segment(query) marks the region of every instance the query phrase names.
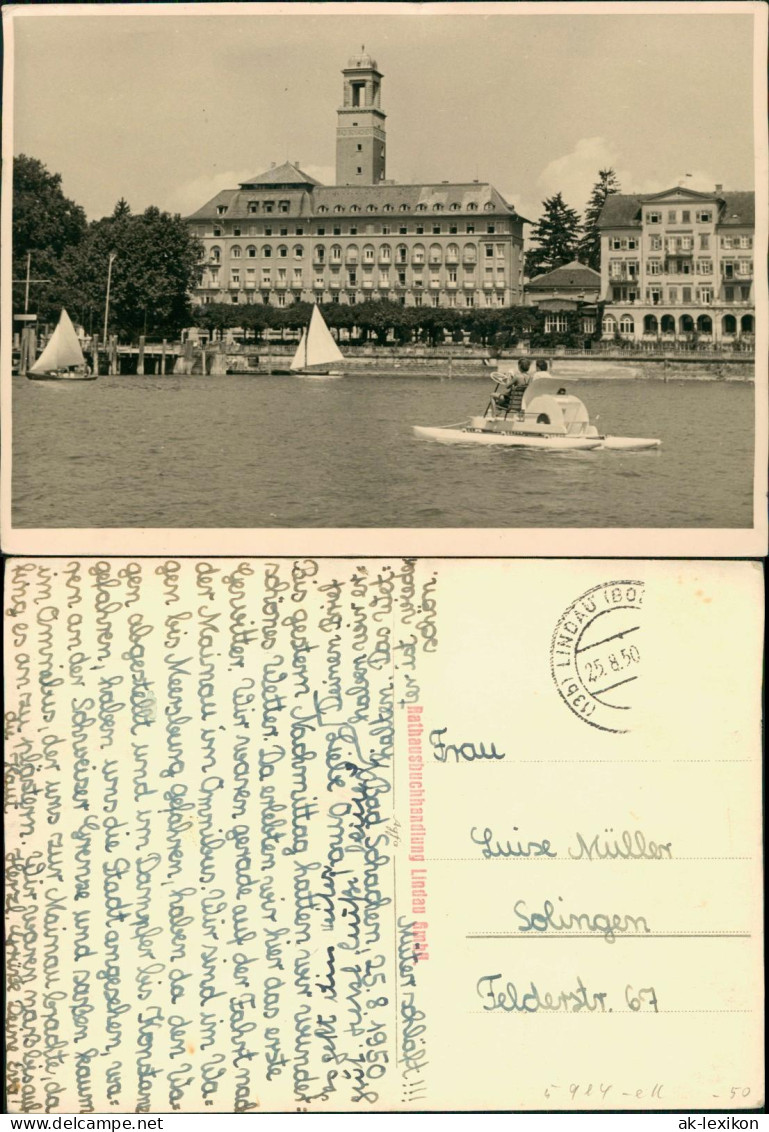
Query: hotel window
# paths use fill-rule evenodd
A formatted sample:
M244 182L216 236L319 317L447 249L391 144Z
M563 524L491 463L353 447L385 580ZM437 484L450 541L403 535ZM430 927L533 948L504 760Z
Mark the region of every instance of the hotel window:
M493 258L494 254L494 246L491 244L485 244L484 247L484 253L486 258Z
M628 315L623 315L620 321L619 327L620 329L620 333L627 335L632 335L634 332L634 321L632 317Z
M216 237L221 237L222 233L222 231L221 227L217 226L216 225L213 229L213 236Z
M690 304L692 300L692 287L682 287L682 302L685 304Z
M676 210L668 210L668 223L676 223L677 214Z
M295 245L293 250L293 254L295 259L299 259L303 258L304 253L304 249L303 245Z
M749 301L750 297L750 286L740 286L740 293L741 301Z
M721 241L721 247L731 249L733 245L732 244L732 238L729 236L722 236Z
M701 287L699 290L699 302L706 305L712 303L712 294L713 296L712 288L708 287Z
M387 235L391 234L391 225L382 225L381 230L381 235Z
M284 245L280 245L278 248L278 256L281 258L287 258L288 254L288 248Z
M281 200L279 203L279 211L282 213L288 213L290 209L290 202L287 200Z
M380 246L379 251L379 258L381 262L389 263L391 260L391 250L390 246L385 244Z
M448 272L448 281L452 283L457 283L457 269L450 269Z
M263 258L270 258L272 255L272 247L269 245L264 245L262 249L262 254Z
M433 224L432 229L432 235L441 235L441 224Z
M434 307L440 307L440 296L437 294L433 294L431 297L431 305Z
M596 329L596 319L592 316L586 316L582 318L582 333L588 335L594 334Z
M398 271L398 282L399 286L406 286L406 275L405 271Z
M342 254L342 250L340 245L333 245L331 248L331 256L330 254L331 262L337 263L341 262Z
M300 236L304 234L303 228L301 227L296 227L295 230L295 235Z
M466 234L475 234L475 227L474 223L466 223Z
M399 206L399 210L402 212L409 212L409 205L404 203Z
M379 287L384 288L389 287L390 282L389 275L389 271L385 270L380 270L379 275Z
M365 263L373 263L375 259L375 251L374 246L369 244L364 246L363 253L363 259Z
M565 333L568 329L568 320L566 314L547 314L545 320L545 333Z
M239 298L238 294L233 294L231 297L231 303L236 306L239 302Z
M495 244L496 254L496 259L504 259L504 244Z
M356 270L348 270L348 287L355 287L357 279Z
M349 229L349 234L352 235L357 235L358 231L357 225L351 225Z
M680 245L682 250L692 250L692 240L691 236L684 235L680 239Z
M701 250L709 250L710 246L710 238L709 234L700 234L699 241Z
M690 223L691 215L690 211L684 210L682 213L682 223Z
M662 272L662 264L660 259L650 259L647 261L648 273L651 275L660 275Z
M436 243L430 244L429 255L430 264L440 264L442 260L442 250L440 245Z
M636 250L639 246L637 237L628 237L628 248L632 250Z
M356 213L360 212L360 206L353 204L350 208L350 212L352 213Z
M650 236L650 250L662 250L662 240L661 236L657 235Z
M487 234L495 234L495 225L492 223L488 223L486 229Z
M392 212L393 210L393 205L388 203L383 206L383 211L386 212Z
M670 287L668 293L669 304L673 305L677 304L678 300L678 289L675 287Z
M646 222L650 224L657 224L661 222L661 213L654 211L656 212L648 212L646 215Z
M233 235L236 237L240 237L242 233L241 232L241 228L239 227L234 227L233 230Z
M377 206L373 204L368 204L367 207L366 211L370 213L376 212L377 210Z
M424 225L420 224L418 224L415 228L415 233L418 235L423 235L424 233Z
M739 274L742 276L752 276L752 260L744 259L739 260Z
M277 305L280 307L284 307L286 303L286 296L282 292L277 295Z
M472 294L467 294L465 297L465 307L471 308L475 306L474 297Z
M279 268L277 274L277 278L279 283L285 283L287 276L287 272L285 268Z
M256 247L250 244L246 249L246 254L248 258L256 258L257 252Z
M649 302L653 305L659 305L662 300L662 289L659 287L651 287L647 289L647 302Z
M724 292L725 302L730 302L734 301L734 287L725 287Z
M401 263L407 263L407 249L405 245L398 245L396 252L396 262Z
M249 266L246 270L246 288L253 288L255 285L255 268Z
M743 234L740 238L740 248L750 248L753 246L753 242L752 237Z
M301 282L303 278L303 273L301 267L295 267L293 270L293 279L294 283Z
M270 269L267 267L262 267L262 286L269 285L271 277Z
M420 294L416 294L414 297L414 306L419 307L423 306L423 296Z
M274 201L264 201L264 213L272 213L274 210Z
M319 213L325 213L328 211L328 207L325 205L319 205L317 209L318 214Z
M216 211L217 211L217 215L221 216L227 213L228 209L226 205L218 205Z
M450 210L453 211L458 211L460 207L459 203L453 202L450 206Z
M473 202L469 202L467 206L467 211L477 211L478 207L477 203Z
M279 230L279 235L283 237L288 235L288 228L286 227L281 227Z
M408 229L407 225L402 225L400 226L399 227L399 234L404 235L408 233Z
M250 214L254 214L258 212L258 202L252 201L248 201L248 211Z
M433 206L433 211L437 212L442 211L443 211L443 204L439 203L435 203Z
M416 211L418 211L422 212L427 210L427 206L423 203L419 203L416 207Z
M241 249L239 245L234 245L231 249L231 254L232 258L241 258Z
M220 261L221 253L219 247L214 246L210 250L210 259L212 262L217 263Z
M709 211L701 211L696 214L696 218L698 222L705 223L710 223L712 219L712 213Z
M712 259L703 257L697 259L697 273L700 274L707 275L712 274Z
M457 234L458 232L458 225L454 223L452 223L449 227L449 234Z
M605 335L611 335L613 336L616 331L616 321L612 315L605 315L602 321L602 333Z
M271 236L273 233L272 227L270 226L265 226L264 232L265 236Z
M231 272L231 286L239 287L240 283L240 271L234 268Z

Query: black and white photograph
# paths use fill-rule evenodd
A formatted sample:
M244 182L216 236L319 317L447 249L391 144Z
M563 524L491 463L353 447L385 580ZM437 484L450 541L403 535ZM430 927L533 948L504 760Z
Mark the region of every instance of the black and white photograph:
M474 554L493 531L493 553L762 553L765 538L766 364L766 6L739 2L678 4L24 5L3 13L7 53L4 153L4 249L5 541L10 549L39 551L63 531L76 531L78 550L139 545L167 549L292 549L334 532L334 550L384 549L391 532L400 532L399 548Z

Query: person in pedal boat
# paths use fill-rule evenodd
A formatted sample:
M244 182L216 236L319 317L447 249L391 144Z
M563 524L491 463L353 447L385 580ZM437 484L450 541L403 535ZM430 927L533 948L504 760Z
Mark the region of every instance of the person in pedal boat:
M498 374L499 386L493 397L493 402L497 409L506 412L510 410L520 411L524 393L531 379L528 374L530 363L528 359L523 358L518 361L518 373Z

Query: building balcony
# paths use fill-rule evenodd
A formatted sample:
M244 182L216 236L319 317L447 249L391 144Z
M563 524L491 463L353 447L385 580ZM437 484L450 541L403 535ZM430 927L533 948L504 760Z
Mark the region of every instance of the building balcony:
M294 290L302 290L304 287L304 281L301 279L296 279L291 281L291 288Z
M484 291L489 291L493 290L494 286L494 281L491 279L484 279L482 286L483 286Z
M277 280L274 285L275 289L281 291L285 291L287 288L287 280Z
M380 251L378 258L378 262L381 264L391 264L391 254Z
M313 264L321 267L325 266L326 261L325 258L317 255L313 256Z
M678 258L687 257L691 258L695 253L693 248L670 250L666 249L664 254L666 258Z
M507 290L507 282L503 279L497 279L495 282L495 289L502 291Z
M476 281L473 279L465 279L463 282L463 289L470 291L470 290L474 291L476 288Z
M455 290L458 288L458 284L456 280L446 282L446 288L450 290Z
M445 261L446 265L457 265L459 261L459 256L451 254L447 254Z
M364 290L372 290L374 285L372 280L363 280L361 285Z
M473 267L477 265L477 258L465 255L464 255L462 259L463 265Z
M313 288L316 290L323 290L324 286L324 281L321 277L320 279L315 279L313 283Z
M345 259L345 264L348 266L358 266L359 261L357 256L347 256Z
M339 290L341 286L341 283L339 279L332 279L329 284L330 290Z
M439 258L435 258L431 257L428 262L431 267L439 267L443 261Z
M432 290L439 290L441 285L440 280L438 279L431 279L429 283L429 288Z

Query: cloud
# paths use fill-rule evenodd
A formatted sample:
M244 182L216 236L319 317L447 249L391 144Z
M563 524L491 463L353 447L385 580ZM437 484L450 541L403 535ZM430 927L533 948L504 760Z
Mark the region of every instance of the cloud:
M598 136L578 139L572 151L551 161L538 176L536 183L541 190L543 198L561 192L567 204L582 213L601 169L613 168L623 192L643 194L664 191L682 182L686 187L699 191L712 191L718 178L706 170L675 167L660 167L650 174L647 168L635 170L625 155L604 137ZM537 217L541 210L541 204L537 205Z

